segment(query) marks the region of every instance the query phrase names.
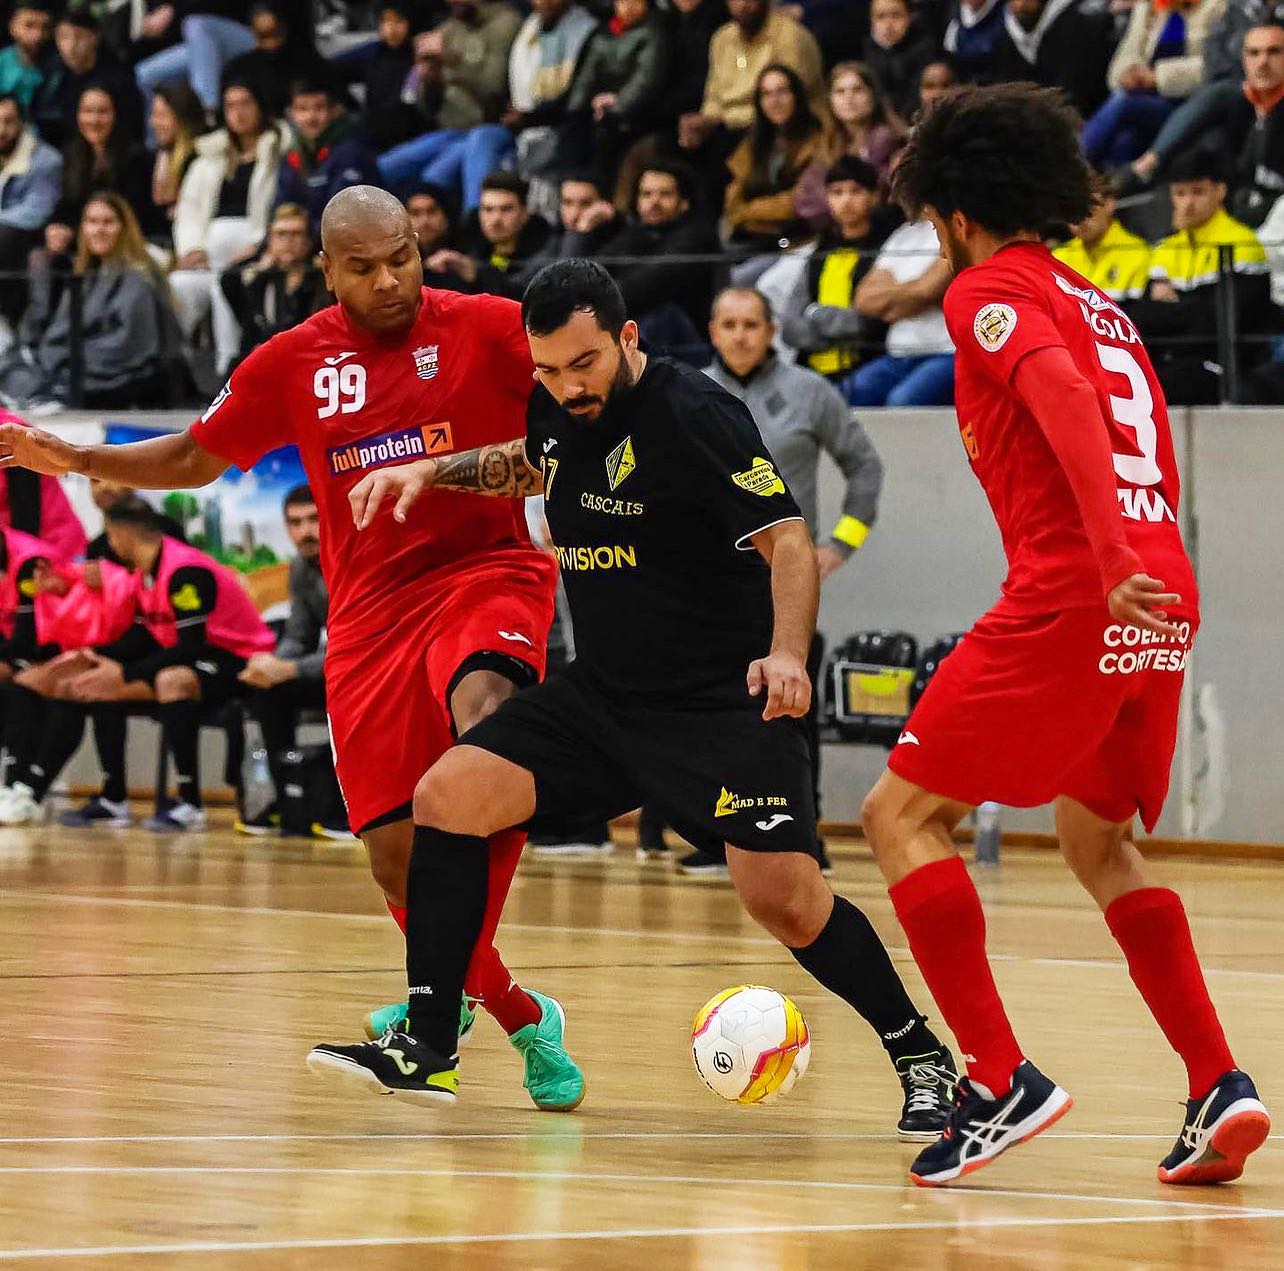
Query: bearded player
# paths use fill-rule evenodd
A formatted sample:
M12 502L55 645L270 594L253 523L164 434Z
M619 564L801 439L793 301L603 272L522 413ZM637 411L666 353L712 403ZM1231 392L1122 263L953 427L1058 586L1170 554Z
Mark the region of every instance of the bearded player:
M1179 534L1177 468L1162 391L1137 332L1120 309L1046 250L1042 241L1086 217L1093 201L1092 177L1078 150L1076 118L1055 92L1022 84L961 91L935 105L914 130L895 175L896 196L910 210L930 217L955 276L943 304L956 351L956 401L964 448L998 520L1009 564L1002 598L940 667L865 804L862 818L916 960L968 1063L947 1129L911 1166L911 1178L923 1185L948 1184L1050 1126L1070 1108L1070 1097L1024 1058L997 993L986 956L983 909L951 836L960 819L984 799L1022 807L1054 802L1061 850L1124 952L1132 979L1189 1073L1189 1103L1180 1137L1157 1171L1163 1183L1208 1183L1235 1179L1271 1125L1250 1078L1237 1069L1207 989L1177 893L1157 885L1132 839L1135 815L1152 830L1167 793L1184 667L1200 620L1195 578Z
M321 514L321 560L331 598L325 673L332 736L351 826L365 841L374 874L403 933L407 871L412 841L411 802L418 777L465 731L516 690L540 679L553 607L554 567L528 540L521 499L477 500L443 490L424 500L414 511L411 533L389 521L373 533L356 533L347 492L372 469L508 439L522 428L534 370L517 303L493 296L468 297L425 289L415 235L403 206L385 190L357 185L338 193L326 207L322 224L324 272L338 303L259 347L242 363L200 420L182 434L121 446L73 446L37 429L0 425L0 466L16 464L46 473L76 472L137 488L181 488L205 485L234 464L244 470L276 446L297 445ZM562 1045L563 1015L559 1003L516 986L493 946L494 933L525 837L511 831L492 840L486 929L470 968L465 993L482 1001L524 1058L526 1087L539 1108L569 1111L583 1098L584 1078ZM366 1024L371 1035L402 1026L407 1010L403 1004L372 1013ZM471 1009L466 1001L460 1031L471 1028Z

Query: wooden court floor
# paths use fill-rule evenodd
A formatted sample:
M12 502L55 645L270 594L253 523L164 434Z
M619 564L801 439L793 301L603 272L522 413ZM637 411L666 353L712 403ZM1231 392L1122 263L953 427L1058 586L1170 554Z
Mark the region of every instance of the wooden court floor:
M1077 1109L1052 1132L953 1191L921 1192L904 1180L913 1150L893 1137L898 1090L869 1033L741 915L727 884L684 881L620 848L610 860L553 864L527 858L511 898L501 944L514 971L567 1004L570 1042L588 1072L589 1098L575 1116L539 1114L526 1103L517 1059L488 1020L466 1052L461 1104L443 1113L372 1096L344 1097L303 1068L311 1043L355 1036L364 1010L401 995L400 945L356 848L242 841L225 832L168 842L135 832L8 831L0 838L0 1264L26 1268L329 1269L571 1268L780 1271L846 1268L1265 1271L1284 1267L1284 1145L1277 1133L1239 1184L1213 1189L1162 1189L1153 1171L1178 1129L1183 1076L1137 998L1099 918L1048 855L1014 855L982 879L999 979L1028 1052L1076 1095ZM1164 876L1182 886L1233 1044L1284 1124L1284 866L1164 861ZM696 1081L685 1046L691 1014L715 990L741 981L767 982L797 997L815 1034L812 1068L793 1096L775 1108L722 1105ZM925 1001L874 868L863 854L841 852L836 887L866 907Z

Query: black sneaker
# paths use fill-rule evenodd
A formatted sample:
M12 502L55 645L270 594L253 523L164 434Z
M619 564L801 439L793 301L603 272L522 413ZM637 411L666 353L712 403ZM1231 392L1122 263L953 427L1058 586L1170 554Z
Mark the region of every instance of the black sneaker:
M936 1140L945 1130L953 1103L958 1077L953 1057L948 1049L942 1048L923 1055L903 1056L894 1063L904 1094L903 1110L897 1128L898 1136L906 1141Z
M729 870L725 860L699 850L695 850L678 862L678 871L685 876L718 879L729 879Z
M1072 1107L1072 1098L1025 1059L1014 1072L1011 1091L997 1098L982 1097L965 1077L958 1081L952 1110L941 1138L921 1152L910 1168L910 1178L919 1186L940 1186L948 1184L988 1164L1004 1151L1035 1136L1060 1119Z
M276 804L272 803L253 817L243 819L238 816L233 823L234 832L244 835L256 837L278 835L281 831L281 816Z
M390 1093L414 1100L450 1104L455 1103L459 1081L458 1058L444 1059L410 1034L390 1029L375 1041L348 1045L317 1045L307 1055L307 1065L314 1073L359 1081L377 1093Z
M1158 1181L1170 1184L1205 1184L1231 1181L1241 1176L1246 1157L1263 1145L1272 1125L1268 1112L1259 1099L1253 1082L1245 1073L1233 1068L1220 1078L1205 1098L1188 1100L1184 1125L1173 1150L1158 1166Z
M94 795L80 808L63 812L59 817L59 823L63 826L71 828L125 828L134 824L127 802L112 802L99 795Z
M662 839L657 841L644 841L640 840L636 852L636 859L640 862L667 861L672 857L667 844Z

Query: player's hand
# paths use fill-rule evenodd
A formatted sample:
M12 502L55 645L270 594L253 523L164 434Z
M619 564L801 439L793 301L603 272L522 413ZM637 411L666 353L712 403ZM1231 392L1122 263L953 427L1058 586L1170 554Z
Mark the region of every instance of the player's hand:
M1159 634L1177 638L1180 633L1177 626L1168 621L1167 607L1181 603L1180 594L1166 592L1162 582L1143 573L1131 575L1109 593L1107 603L1111 614L1120 624L1131 625Z
M59 571L51 567L47 563L41 562L35 568L33 579L35 590L38 595L51 594L61 597L66 596L70 589L70 583Z
M97 661L93 667L77 676L68 683L67 692L71 699L84 702L111 700L117 697L124 685L123 667L121 663L109 658L93 655Z
M830 544L826 543L818 546L816 551L819 576L822 582L844 565L847 559L846 555Z
M756 660L749 665L747 680L749 695L757 697L766 689L766 702L762 716L765 721L784 716L799 718L806 715L810 705L811 695L811 684L803 661L788 653L774 652L764 658Z
M297 662L266 652L260 652L252 655L238 677L240 681L257 688L268 689L297 678L298 674Z
M392 512L395 520L403 524L409 511L422 492L433 485L436 471L436 460L424 459L413 463L389 468L367 475L350 492L349 499L356 528L361 531L369 526L382 503L391 496L397 498Z
M100 561L96 560L86 560L81 567L82 581L87 588L94 591L101 591L103 585Z
M12 423L0 424L0 468L19 467L47 475L60 475L74 470L79 456L78 448L43 430Z

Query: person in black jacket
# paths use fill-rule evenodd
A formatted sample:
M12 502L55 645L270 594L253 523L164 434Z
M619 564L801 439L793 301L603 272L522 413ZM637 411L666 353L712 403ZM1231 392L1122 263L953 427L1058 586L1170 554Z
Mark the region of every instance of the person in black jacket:
M301 80L327 80L334 73L302 31L298 30L278 3L261 2L250 9L250 23L255 47L227 61L222 69L220 82L223 90L232 84L247 85L273 116L284 116L290 98L291 86Z
M408 74L414 64L413 42L414 24L410 5L403 0L380 4L378 12L378 41L361 66L365 89L363 117L365 131L372 147L379 153L421 134L431 125L417 106L403 101L402 92Z
M915 22L909 0L874 0L870 10L870 31L864 45L863 59L874 74L879 85L899 116L909 119L917 103L919 77L924 67L939 56L939 49L934 39Z
M994 81L1031 81L1065 90L1081 117L1088 118L1105 100L1108 93L1106 75L1112 48L1112 29L1109 15L1084 13L1076 0L1006 0L1005 35L996 48L991 66Z

